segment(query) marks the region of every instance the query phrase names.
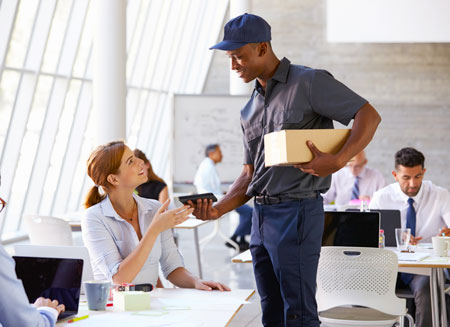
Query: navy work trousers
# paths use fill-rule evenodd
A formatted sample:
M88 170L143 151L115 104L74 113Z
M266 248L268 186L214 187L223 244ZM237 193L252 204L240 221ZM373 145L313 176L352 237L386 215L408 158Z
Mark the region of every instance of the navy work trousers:
M264 326L277 327L287 326L306 327L320 325L315 297L317 268L320 253L324 221L323 199L319 194L317 198L310 198L270 205L260 205L255 203L252 220L252 228L250 245L257 288L261 298L262 316L262 322Z

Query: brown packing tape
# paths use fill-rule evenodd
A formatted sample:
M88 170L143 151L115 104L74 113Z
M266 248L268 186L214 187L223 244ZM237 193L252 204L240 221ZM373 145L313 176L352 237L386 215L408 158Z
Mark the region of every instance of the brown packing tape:
M264 135L265 159L265 167L276 166L284 166L308 162L312 160L314 156L306 143L308 140L312 141L319 150L323 152L334 154L338 153L345 143L350 134L351 129L304 129L300 130L282 130Z

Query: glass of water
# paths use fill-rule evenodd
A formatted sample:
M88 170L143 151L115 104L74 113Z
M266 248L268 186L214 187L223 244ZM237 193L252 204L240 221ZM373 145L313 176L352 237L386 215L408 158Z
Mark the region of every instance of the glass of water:
M410 243L411 233L411 229L409 228L404 229L400 228L396 228L395 231L397 247L398 251L407 251L409 247Z

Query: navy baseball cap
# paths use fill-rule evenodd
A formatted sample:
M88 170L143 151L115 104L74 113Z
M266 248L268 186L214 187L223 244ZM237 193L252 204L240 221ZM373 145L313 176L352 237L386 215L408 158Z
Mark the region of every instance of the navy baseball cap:
M224 27L224 36L223 41L209 48L210 50L214 49L225 50L235 50L249 43L267 42L271 40L271 27L264 19L256 15L246 13L230 20Z

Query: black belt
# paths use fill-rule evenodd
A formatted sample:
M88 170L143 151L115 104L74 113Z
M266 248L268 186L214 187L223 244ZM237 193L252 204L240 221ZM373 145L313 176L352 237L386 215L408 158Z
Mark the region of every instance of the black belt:
M255 196L255 201L257 204L264 205L269 205L278 204L284 202L298 201L299 200L309 198L318 198L319 192L314 192L309 195L302 196L298 198L296 198L284 195L276 196L259 195Z

